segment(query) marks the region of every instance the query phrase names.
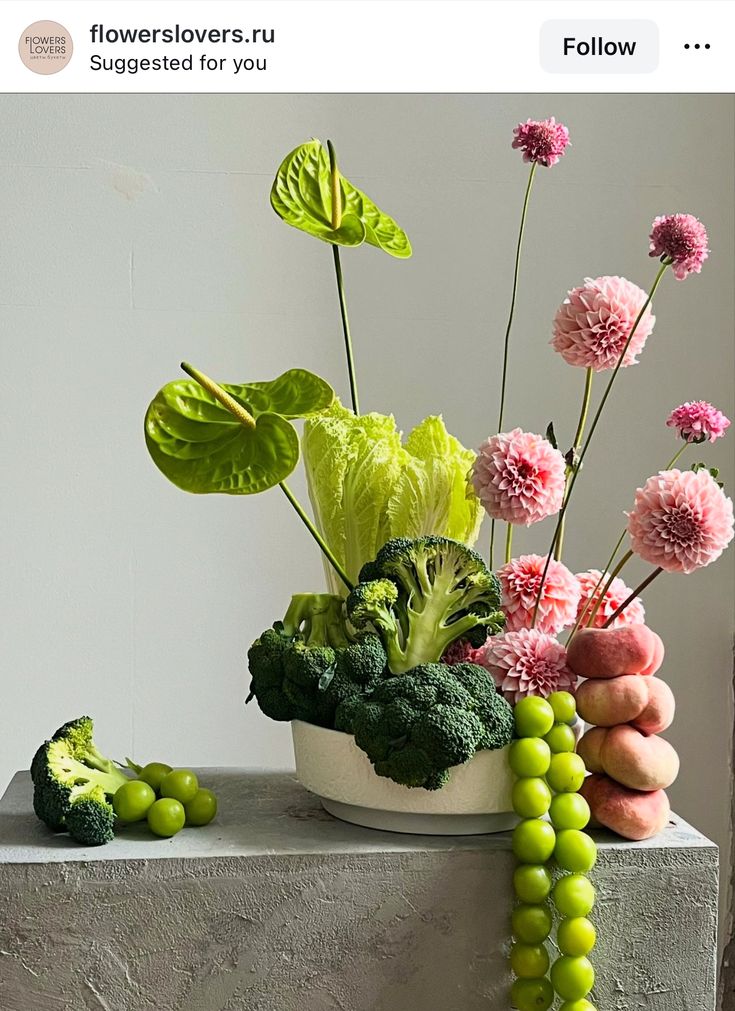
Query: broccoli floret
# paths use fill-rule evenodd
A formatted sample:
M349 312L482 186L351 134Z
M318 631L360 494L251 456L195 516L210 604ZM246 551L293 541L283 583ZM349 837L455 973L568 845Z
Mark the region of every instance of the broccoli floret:
M101 786L94 786L82 793L73 796L65 816L67 829L71 837L80 844L91 846L101 845L110 842L114 837L115 814L104 790Z
M247 702L256 697L262 711L272 719L284 721L299 720L332 728L336 706L347 697L369 690L384 673L387 665L386 655L378 636L367 633L351 642L345 629L342 598L326 594L302 594L294 597L284 619L262 634L251 646L248 655L251 683Z
M511 706L497 691L486 671L471 664L450 665L432 663L418 666L398 677L385 678L366 696L346 699L337 709L335 721L339 728L354 734L356 743L369 757L377 773L406 786L436 790L447 782L450 768L468 761L480 748L499 748L509 743L512 737L513 719Z
M424 536L415 539L395 538L386 543L373 561L363 566L358 584L347 597L346 606L350 622L359 629L371 626L378 631L387 653L390 670L395 674L401 674L421 664L438 662L451 643L460 638L480 647L488 636L501 630L504 619L500 606L500 585L480 555L465 545L444 537Z
M82 717L64 725L38 749L31 764L31 773L34 784L33 804L36 815L55 832L69 827L68 818L72 805L90 798L95 805L109 807L108 820L114 819L112 808L106 799L114 794L118 788L128 782L128 778L115 764L100 753L93 740L93 721L88 717ZM98 798L101 790L103 800ZM109 840L100 838L101 842Z

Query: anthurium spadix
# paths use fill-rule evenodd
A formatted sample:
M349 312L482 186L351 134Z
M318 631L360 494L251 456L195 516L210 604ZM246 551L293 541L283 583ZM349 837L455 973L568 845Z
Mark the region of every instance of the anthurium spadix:
M151 403L145 416L145 432L147 448L155 464L172 483L190 493L256 494L279 484L294 470L299 458L299 438L290 420L311 417L331 406L335 393L326 381L306 370L292 369L272 381L241 384L218 384L185 363L181 366L192 378L173 381L162 388Z
M292 151L281 164L271 190L271 204L276 213L287 223L331 244L346 246L358 246L366 242L397 258L408 258L411 254L411 245L406 234L393 219L379 209L368 196L348 181L337 169L335 159L318 140L313 139Z

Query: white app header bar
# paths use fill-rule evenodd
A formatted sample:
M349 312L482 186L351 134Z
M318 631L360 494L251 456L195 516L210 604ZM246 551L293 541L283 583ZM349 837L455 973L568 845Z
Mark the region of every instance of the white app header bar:
M604 91L702 92L735 90L730 43L735 25L735 4L715 0L672 3L655 0L601 2L528 0L192 0L4 0L0 7L0 90L24 92L455 92Z

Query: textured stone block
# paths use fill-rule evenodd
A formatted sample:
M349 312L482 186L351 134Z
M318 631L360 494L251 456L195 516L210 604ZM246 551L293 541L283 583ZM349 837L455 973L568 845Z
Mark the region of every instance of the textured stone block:
M201 778L219 793L221 816L209 828L185 831L173 840L153 840L142 826L129 828L107 847L85 850L47 833L31 814L29 776L19 772L0 804L0 1006L3 1011L399 1011L507 1011L509 979L506 968L513 860L507 835L468 837L415 837L356 828L332 819L289 775L208 769ZM604 1011L714 1011L716 983L717 849L677 818L657 839L631 844L599 832L600 858L593 874L599 897L593 918L598 928L596 1005Z

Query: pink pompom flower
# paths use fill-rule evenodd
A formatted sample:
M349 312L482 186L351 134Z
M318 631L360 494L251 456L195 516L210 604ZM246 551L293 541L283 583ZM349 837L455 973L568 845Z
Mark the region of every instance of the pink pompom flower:
M558 512L561 507L565 488L565 462L562 454L540 435L523 432L519 427L509 432L490 437L479 449L470 475L473 487L489 515L495 519L528 526Z
M491 638L475 655L475 662L489 671L496 685L506 699L514 704L530 694L545 697L553 692L561 690L573 691L576 685L576 677L567 664L566 649L552 636L535 628L505 633Z
M674 275L677 280L683 280L691 273L700 273L703 262L708 258L708 236L704 225L692 214L677 214L659 216L654 219L650 236L649 255L671 263Z
M514 631L531 628L536 600L546 559L544 555L531 554L520 556L505 564L498 572L502 593L502 608L506 616L506 631ZM539 631L555 635L575 621L581 590L579 582L566 566L560 562L552 559L549 565L545 580L536 618L536 627Z
M580 619L583 626L587 625L590 615L600 598L600 594L608 579L608 573L600 583L601 571L593 569L582 573L578 573L576 577L581 590L581 596L575 620ZM606 626L606 622L627 599L633 591L617 576L612 582L605 595L592 623L592 628L601 628ZM645 610L640 598L634 598L608 627L620 627L626 625L641 624L645 623Z
M590 368L597 372L614 368L632 331L637 317L647 298L646 292L625 278L617 276L603 276L595 279L586 278L583 285L572 289L557 311L553 323L552 347L572 366ZM655 324L655 317L648 306L636 328L622 362L622 368L634 364Z
M513 148L522 150L524 161L538 163L545 167L550 167L557 163L563 155L569 143L569 130L562 124L556 122L554 116L546 120L540 121L528 120L524 123L519 124L514 130Z
M702 401L684 403L675 409L668 418L666 423L668 427L676 428L680 437L688 443L702 443L708 440L712 442L723 436L726 430L730 425L730 420L710 403Z
M716 560L733 538L733 505L707 469L683 471L672 469L650 477L642 488L637 489L633 510L628 514L628 527L633 551L646 561L668 572L689 573Z

